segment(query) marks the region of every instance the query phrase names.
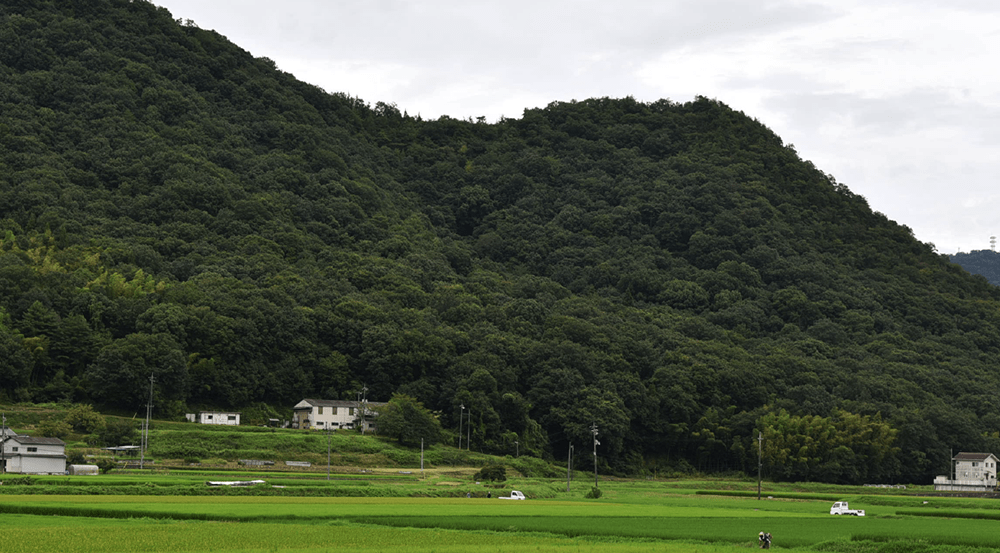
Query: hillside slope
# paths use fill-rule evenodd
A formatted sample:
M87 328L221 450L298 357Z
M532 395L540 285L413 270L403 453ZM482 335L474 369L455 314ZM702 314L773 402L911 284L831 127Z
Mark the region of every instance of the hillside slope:
M847 482L925 481L948 468L948 450L999 450L1000 292L981 279L973 278L798 155L766 126L713 100L643 103L627 98L555 103L494 124L412 118L394 106L326 93L252 57L214 32L177 24L166 10L144 1L93 0L81 3L7 2L0 11L0 60L0 357L0 393L12 400L92 402L131 413L144 405L153 373L158 413L169 417L197 405L239 408L262 402L286 408L304 397L355 399L362 385L374 401L408 393L440 413L445 428L471 430L473 447L490 452L510 451L564 458L570 444L588 448L598 427L602 468L628 472L657 467L756 471L758 431L764 434L765 469L772 477Z
M960 252L953 255L949 256L952 262L959 265L973 275L979 275L983 277L992 284L996 286L1000 286L1000 254L991 250L978 250L966 253Z

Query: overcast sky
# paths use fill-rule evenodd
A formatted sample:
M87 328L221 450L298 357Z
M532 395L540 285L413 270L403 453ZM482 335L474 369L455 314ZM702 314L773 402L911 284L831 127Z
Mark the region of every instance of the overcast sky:
M177 17L218 32L255 56L272 58L279 68L331 92L345 92L373 104L380 100L423 118L520 117L524 109L577 99L632 96L640 101L690 101L697 95L714 98L763 122L816 166L867 199L872 208L913 229L918 240L934 243L942 254L990 248L990 236L1000 233L1000 51L1000 3L995 0L777 0L756 2L743 0L460 1L442 0L153 0Z

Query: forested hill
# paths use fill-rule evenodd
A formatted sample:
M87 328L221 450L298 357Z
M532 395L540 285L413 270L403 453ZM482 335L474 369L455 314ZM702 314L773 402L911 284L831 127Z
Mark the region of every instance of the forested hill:
M969 272L975 275L980 275L988 280L991 284L1000 286L1000 254L992 250L977 250L966 253L959 252L949 257L951 261L961 266Z
M0 401L85 401L129 413L143 410L153 374L156 415L168 418L198 407L287 408L304 397L353 399L364 384L372 401L405 392L439 413L445 429L471 426L472 447L498 453L518 451L564 459L570 443L588 449L597 425L601 470L756 470L758 431L763 434L765 474L775 478L857 482L926 482L948 470L949 451L1000 451L1000 293L983 279L972 277L812 165L761 123L705 97L686 103L602 99L555 103L494 124L446 118L430 121L302 83L212 32L177 23L166 10L141 0L9 1L0 8Z

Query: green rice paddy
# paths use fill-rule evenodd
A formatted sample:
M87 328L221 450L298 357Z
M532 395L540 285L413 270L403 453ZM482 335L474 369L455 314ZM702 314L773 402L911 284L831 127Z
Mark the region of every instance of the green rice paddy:
M988 499L932 498L890 494L865 495L862 488L807 492L773 499L716 495L709 489L697 494L675 482L603 482L604 499L583 499L580 487L569 494L559 482L527 481L516 484L519 489L537 489L557 497L541 500L538 493L527 501L504 501L493 498L233 496L53 495L0 494L0 552L233 552L407 551L422 552L646 552L732 552L755 548L758 531L772 532L775 549L845 553L953 553L1000 549L1000 532L996 531L1000 502ZM830 499L823 498L828 493L868 512L866 518L829 516Z

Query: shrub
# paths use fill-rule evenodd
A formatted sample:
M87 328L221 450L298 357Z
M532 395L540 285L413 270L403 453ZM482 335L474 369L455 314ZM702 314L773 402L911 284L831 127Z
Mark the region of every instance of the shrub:
M105 421L103 417L94 410L92 406L80 404L73 407L68 411L64 421L72 427L75 432L83 434L88 434L95 433L105 425Z
M116 446L133 444L139 439L138 422L129 419L111 418L106 420L105 425L97 430L94 436L96 444L106 446Z
M39 424L37 428L37 431L40 436L47 437L52 437L62 439L66 438L73 430L69 424L61 420L57 420L53 418L49 418Z
M599 499L602 494L601 490L597 487L592 487L592 489L583 497L591 499Z
M394 464L404 466L412 466L419 463L419 453L417 453L395 449L386 449L381 452L381 455Z
M554 466L541 459L534 457L524 456L511 460L512 467L526 477L534 477L555 478L564 477L566 472L564 468Z
M73 465L86 464L86 460L84 454L79 451L71 451L67 453L67 465Z
M248 425L264 425L268 424L270 419L286 419L292 417L281 414L273 407L264 403L257 402L243 409L242 420L243 424Z
M98 466L99 471L103 474L105 474L116 467L116 464L114 460L106 458L102 458L97 460L95 464Z
M422 403L411 397L404 394L394 394L392 398L379 412L378 425L380 434L397 440L400 444L420 445L423 441L424 445L430 446L440 441L442 434L440 422Z
M484 467L473 476L474 480L479 481L485 481L487 480L496 482L497 481L501 482L506 481L506 467L502 465L489 465Z

